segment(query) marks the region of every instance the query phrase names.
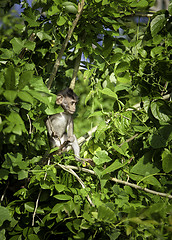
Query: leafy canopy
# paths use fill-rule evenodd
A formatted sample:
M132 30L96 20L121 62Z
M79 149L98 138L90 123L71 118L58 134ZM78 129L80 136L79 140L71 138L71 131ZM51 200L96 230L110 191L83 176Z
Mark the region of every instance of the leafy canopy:
M0 175L1 204L0 209L0 238L13 240L18 239L110 239L170 239L172 235L171 191L172 153L172 108L170 98L172 86L171 82L172 74L171 66L172 52L172 3L168 4L170 8L154 13L151 17L145 13L155 2L151 0L121 0L117 1L103 0L89 0L85 1L84 9L65 50L50 91L46 86L56 60L79 9L78 1L46 0L34 0L31 7L27 1L8 1L2 0L0 4L1 19L0 32L0 62L1 66L0 79L0 160L1 164ZM46 116L63 111L55 105L56 93L70 84L76 59L82 53L76 82L75 91L80 97L75 120L75 133L79 137L87 133L93 126L97 127L91 138L82 147L81 156L93 159L95 167L88 166L84 167L75 161L71 151L60 156L54 156L49 164L42 159L49 147L45 125ZM19 18L10 9L19 2L22 10Z

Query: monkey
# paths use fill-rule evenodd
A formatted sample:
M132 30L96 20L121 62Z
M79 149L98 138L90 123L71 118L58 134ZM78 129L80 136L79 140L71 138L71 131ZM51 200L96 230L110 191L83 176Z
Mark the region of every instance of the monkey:
M78 144L77 139L73 132L74 128L73 120L72 115L75 113L76 109L76 104L78 101L78 97L73 91L71 88L66 88L58 93L57 95L56 104L61 106L64 110L64 112L59 113L49 116L46 121L46 126L48 131L51 148L57 147L61 147L64 152L69 144L72 148L74 152L75 158L78 161L83 162L80 157L80 148Z

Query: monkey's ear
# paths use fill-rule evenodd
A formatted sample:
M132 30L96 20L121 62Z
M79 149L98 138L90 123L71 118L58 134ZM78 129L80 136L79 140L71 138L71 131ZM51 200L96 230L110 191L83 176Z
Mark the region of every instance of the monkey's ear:
M61 95L57 95L56 104L61 105L63 101L63 96Z

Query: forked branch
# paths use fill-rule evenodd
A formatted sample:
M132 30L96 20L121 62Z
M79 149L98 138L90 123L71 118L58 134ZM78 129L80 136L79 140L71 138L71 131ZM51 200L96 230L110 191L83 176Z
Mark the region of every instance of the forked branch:
M78 13L76 14L76 18L74 20L72 24L72 26L68 31L68 33L63 43L60 51L58 55L57 59L55 63L51 74L49 80L47 84L48 89L50 89L53 81L56 75L58 69L60 65L60 61L61 61L63 55L69 41L78 22L82 13L84 6L85 0L81 0L81 3L78 4Z

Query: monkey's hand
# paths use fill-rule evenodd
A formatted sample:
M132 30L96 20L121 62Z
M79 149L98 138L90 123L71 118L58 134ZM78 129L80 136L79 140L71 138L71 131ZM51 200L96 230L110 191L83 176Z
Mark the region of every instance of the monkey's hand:
M68 137L67 141L70 141L68 142L73 143L75 141L75 137L73 136L69 136L71 137Z
M51 136L55 138L59 138L58 134L56 132L52 132L52 135Z
M83 166L87 166L91 165L93 168L95 165L95 164L92 159L86 158L84 158L83 161Z

